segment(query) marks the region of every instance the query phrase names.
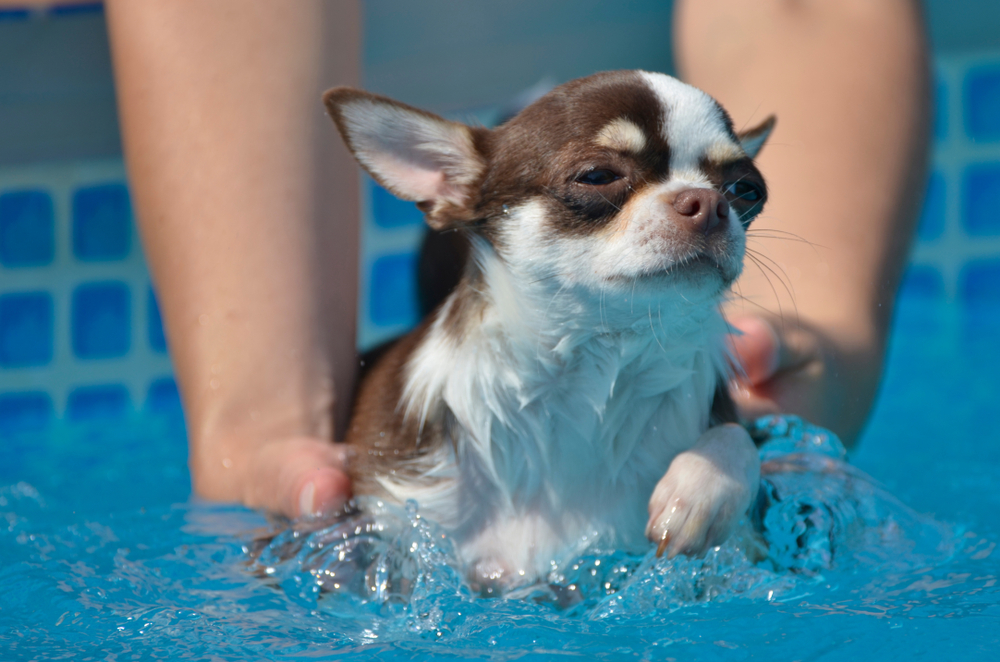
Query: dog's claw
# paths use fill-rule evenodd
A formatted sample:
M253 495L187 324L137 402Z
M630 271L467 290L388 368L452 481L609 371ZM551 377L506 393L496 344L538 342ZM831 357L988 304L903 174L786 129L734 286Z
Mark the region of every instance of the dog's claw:
M661 558L668 545L670 541L670 537L669 532L665 532L661 540L658 544L656 552L656 557Z

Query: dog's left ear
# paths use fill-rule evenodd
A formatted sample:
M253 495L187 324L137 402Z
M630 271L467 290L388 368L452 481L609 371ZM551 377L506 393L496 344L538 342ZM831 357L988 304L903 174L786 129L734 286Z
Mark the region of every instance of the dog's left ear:
M744 150L750 158L756 158L765 143L769 137L776 123L776 116L770 115L759 125L741 132L737 136Z
M476 146L477 130L387 98L351 88L340 87L329 90L323 96L324 103L350 150L363 168L378 182L398 197L416 202L432 228L440 230L474 219L473 209L478 201L478 186L486 169L486 161Z

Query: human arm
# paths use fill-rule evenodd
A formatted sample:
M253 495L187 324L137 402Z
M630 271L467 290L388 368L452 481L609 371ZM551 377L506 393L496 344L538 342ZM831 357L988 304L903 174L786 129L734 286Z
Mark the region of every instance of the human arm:
M106 5L127 165L142 240L157 291L184 406L190 444L190 464L195 492L210 499L236 501L293 516L339 505L350 492L340 449L332 443L337 428L346 422L355 366L358 188L356 170L321 109L321 90L336 84L357 84L360 3L304 0L289 3L243 0L109 0Z
M762 0L751 5L737 0L678 0L675 17L675 46L681 77L715 96L732 115L737 128L773 113L779 118L775 130L757 162L769 184L769 203L748 233L748 248L754 251L726 309L729 319L747 332L733 341L749 376L734 395L745 416L781 411L798 414L839 434L848 445L854 443L866 419L878 386L895 293L901 278L922 198L930 120L928 60L920 7L914 0L833 0L813 1Z

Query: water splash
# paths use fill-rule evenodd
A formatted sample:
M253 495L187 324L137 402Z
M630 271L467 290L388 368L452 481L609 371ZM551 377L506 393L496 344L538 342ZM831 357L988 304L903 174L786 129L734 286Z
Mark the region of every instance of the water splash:
M776 601L800 595L830 572L861 570L896 574L943 563L960 549L960 536L953 528L913 512L861 471L846 463L847 452L834 434L788 415L761 418L748 428L759 445L762 462L762 483L758 505L731 540L698 558L657 559L652 549L645 555L632 555L601 547L600 540L591 540L584 554L565 563L554 562L543 581L507 592L506 599L546 606L564 615L596 619L675 610L702 602L741 599ZM252 571L279 585L299 602L331 609L370 608L377 614L401 616L410 632L440 632L454 630L455 603L474 601L448 535L420 516L416 502L401 509L376 500L358 500L331 521L299 521L249 547Z

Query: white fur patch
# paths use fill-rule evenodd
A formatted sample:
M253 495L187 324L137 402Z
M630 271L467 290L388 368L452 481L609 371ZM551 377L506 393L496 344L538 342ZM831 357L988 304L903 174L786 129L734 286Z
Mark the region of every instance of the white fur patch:
M532 276L527 255L499 260L488 243L478 242L473 250L483 272L488 300L482 324L471 327L463 338L454 338L442 323L452 302L446 304L408 365L403 407L416 417L443 400L461 427L456 454L445 448L428 464L442 477L452 465L448 487L433 494L417 485L386 484L396 499L417 498L425 515L451 528L465 561L499 563L511 574L523 571L536 578L569 542L594 532L623 549L644 549L647 499L676 454L692 446L707 426L717 375L725 369L722 338L726 328L713 299L693 304L678 293L629 312L629 302L605 300L600 290ZM511 212L512 222L527 231L539 219L530 219L532 204Z
M624 118L617 118L606 125L599 131L595 141L599 145L614 150L637 154L643 151L647 143L646 138L641 128L634 123Z
M670 166L672 171L690 171L697 170L701 158L707 155L710 149L718 150L720 145L729 144L742 153L742 147L734 141L727 130L721 110L712 98L704 92L667 75L648 72L639 73L658 96L665 109L666 138L670 147Z

